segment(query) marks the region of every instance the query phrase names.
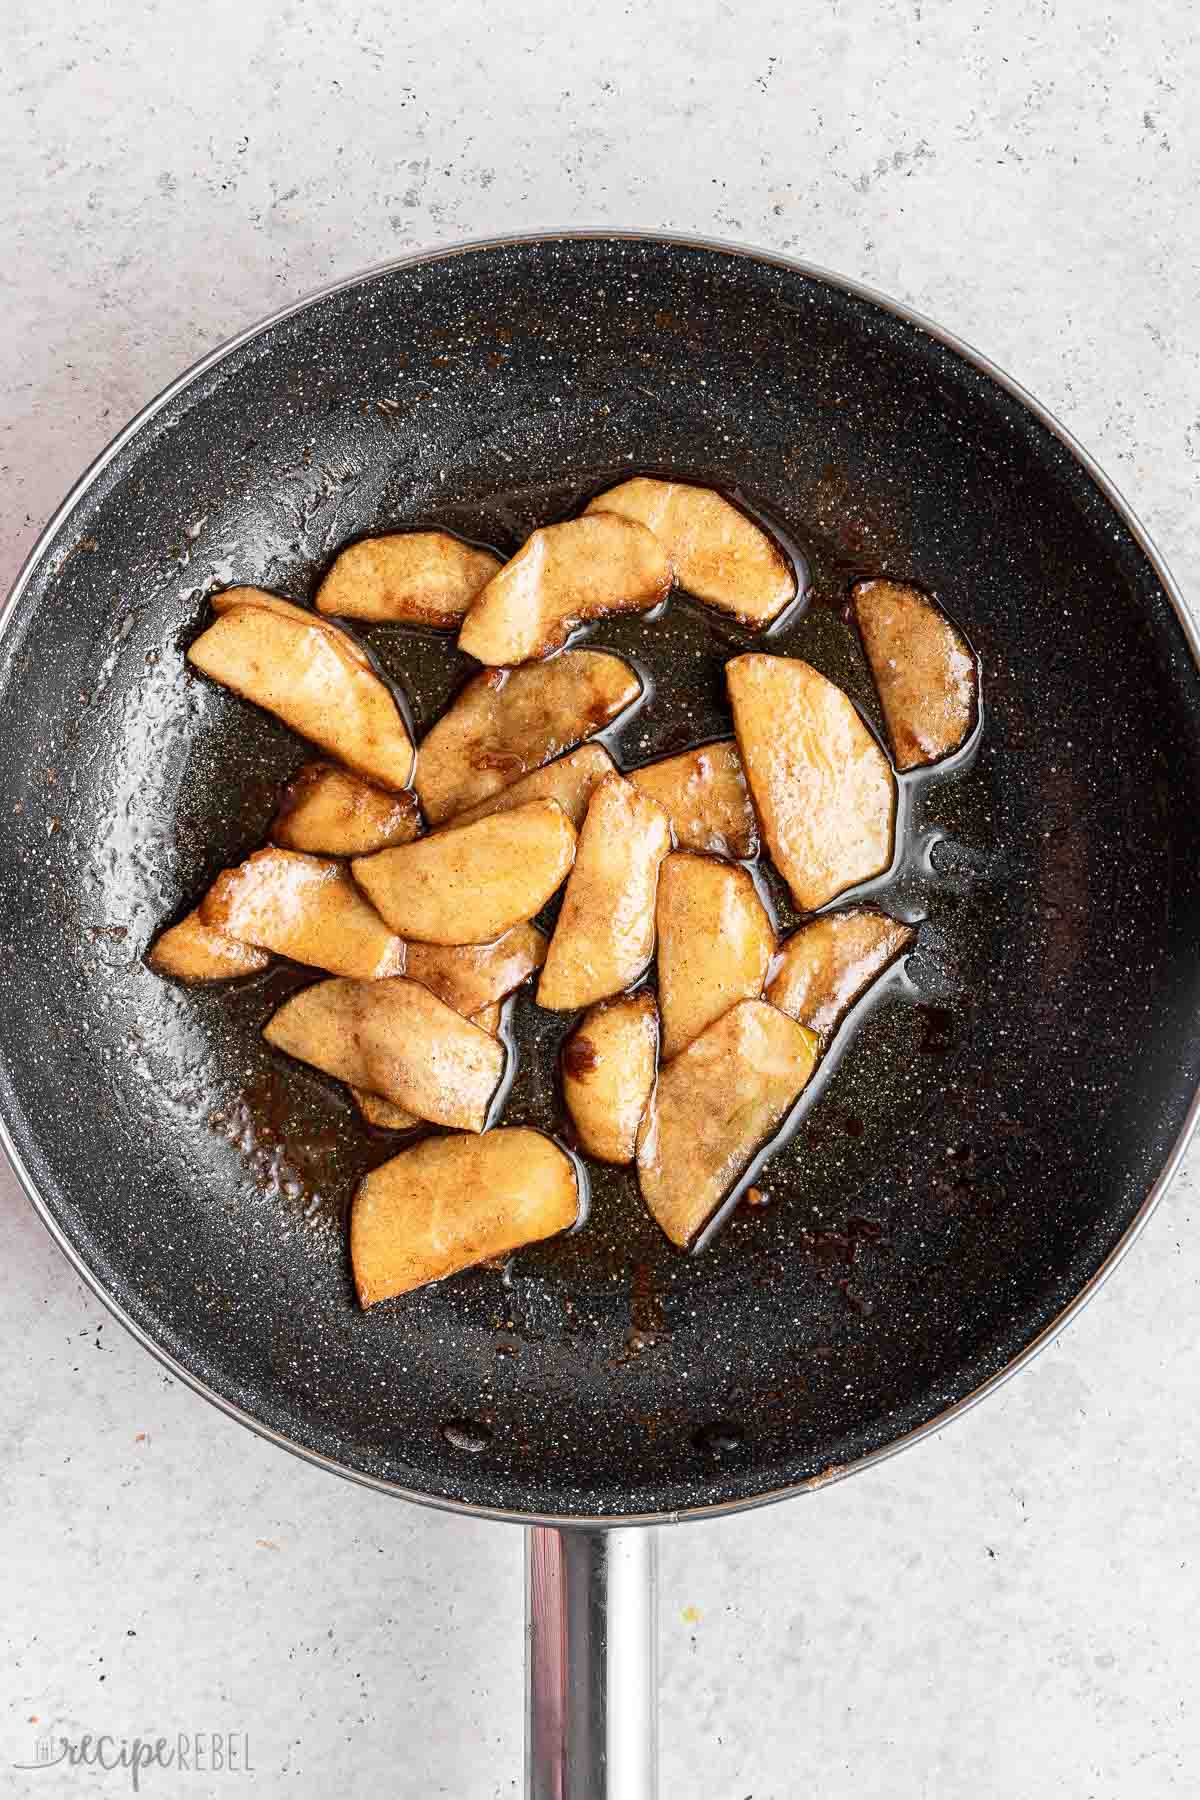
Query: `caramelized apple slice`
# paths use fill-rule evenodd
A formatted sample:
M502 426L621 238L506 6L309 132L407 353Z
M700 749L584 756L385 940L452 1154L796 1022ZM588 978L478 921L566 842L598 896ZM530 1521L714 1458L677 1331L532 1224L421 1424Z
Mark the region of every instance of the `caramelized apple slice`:
M335 856L357 856L410 841L421 834L420 809L413 793L388 791L331 764L318 761L306 764L286 786L269 835L276 844L299 851Z
M677 852L667 857L660 872L657 901L659 999L662 1017L662 1056L667 1062L741 999L760 998L776 943L773 927L748 871L706 856Z
M545 935L527 922L514 927L493 943L448 946L417 942L408 944L406 970L409 978L420 982L458 1011L469 1016L508 995L544 963L547 945Z
M263 1032L271 1045L353 1086L378 1094L421 1119L462 1130L482 1132L488 1109L504 1071L507 1053L503 1044L417 983L397 978L367 982L341 979L322 981L294 995L278 1009Z
M234 589L214 599L215 621L188 649L188 661L215 680L281 718L287 725L360 773L390 788L403 789L413 775L414 749L392 694L371 668L362 650L327 620L253 589Z
M426 1122L387 1099L358 1087L351 1086L350 1092L365 1120L377 1129L399 1132L411 1129ZM502 1010L498 1002L471 1016L473 1023L493 1037L498 1037Z
M824 915L803 925L785 941L774 973L766 989L766 1000L827 1040L851 1005L892 962L913 944L917 935L914 929L872 908L861 907Z
M538 1005L554 1010L582 1007L622 991L639 978L653 954L655 938L655 902L660 865L670 849L670 825L663 809L618 774L608 775L595 791L579 837L577 854L536 993Z
M603 1002L591 1007L564 1046L562 1056L563 1092L582 1149L590 1156L614 1165L633 1161L637 1131L654 1086L658 1043L658 1014L653 995L645 989L635 994Z
M323 970L366 980L400 974L405 966L405 944L388 927L356 887L342 863L269 846L251 855L243 864L221 872L199 907L202 923L231 937Z
M768 624L796 597L797 585L793 570L769 535L715 490L697 485L636 476L601 494L588 505L588 514L611 513L642 522L661 541L674 567L677 581L685 591L755 628Z
M697 1235L786 1116L811 1075L817 1059L817 1036L763 1001L747 999L722 1016L663 1068L638 1134L638 1177L644 1201L666 1235L676 1245L685 1246Z
M471 680L422 742L416 788L426 817L433 826L481 803L599 731L629 707L642 693L640 678L620 657L602 651L567 651L547 664L512 670L486 670Z
M581 828L593 792L606 775L615 772L615 763L601 744L587 744L519 779L487 800L454 815L451 824L458 826L497 812L509 810L532 799L551 799L560 804L577 830Z
M368 671L371 665L365 649L331 620L323 619L307 608L262 589L246 586L223 589L209 598L211 610L218 618L236 610L249 607L264 611L308 629L318 629L327 633L332 641L344 654Z
M914 587L883 580L858 582L852 593L854 614L881 703L897 769L907 770L937 762L960 748L974 726L977 713L978 673L976 660L964 637L930 598Z
M562 646L576 625L620 612L648 610L664 600L674 579L670 561L659 540L642 523L605 512L538 529L478 595L464 621L458 639L460 648L485 664L506 666L545 656Z
M465 543L442 530L390 533L357 541L338 555L316 594L318 612L375 621L392 621L454 630L479 592L503 564L492 552Z
M426 1139L370 1172L357 1190L351 1210L350 1249L356 1287L363 1308L566 1230L577 1221L580 1201L575 1164L553 1141L534 1129L498 1128L479 1138L457 1136Z
M362 1116L368 1124L377 1129L396 1132L409 1130L426 1122L386 1098L355 1086L350 1086L350 1092Z
M558 888L574 862L576 832L556 802L542 800L395 848L352 861L353 876L390 926L403 937L441 945L488 944L533 916Z
M720 740L629 772L628 780L659 803L669 815L677 847L745 859L756 856L759 848L757 823L737 748L733 740Z
M268 966L271 957L265 951L227 936L203 924L198 907L160 935L146 957L147 965L157 973L190 982L211 982L229 980L259 972Z
M800 910L815 910L847 889L886 871L892 858L896 793L895 781L888 761L845 693L804 661L772 655L746 654L727 663L726 674L741 759L772 858Z

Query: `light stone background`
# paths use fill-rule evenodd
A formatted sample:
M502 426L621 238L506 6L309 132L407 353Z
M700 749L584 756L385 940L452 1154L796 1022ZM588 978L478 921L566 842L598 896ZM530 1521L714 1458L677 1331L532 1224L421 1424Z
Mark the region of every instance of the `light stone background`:
M1089 0L663 1L654 9L597 0L452 0L420 9L229 0L7 0L0 17L1 575L6 581L69 482L131 412L216 340L327 279L416 247L531 227L606 224L699 231L785 250L878 284L982 347L1058 412L1132 498L1186 590L1200 596L1197 175L1200 32L1190 0L1101 7ZM1127 1264L1077 1325L1000 1396L916 1452L801 1503L662 1536L663 1799L1128 1800L1200 1792L1197 1614L1200 1597L1196 1158L1192 1158ZM0 1793L52 1796L129 1791L123 1774L16 1773L42 1731L248 1730L254 1777L148 1776L143 1791L174 1800L234 1794L489 1800L520 1790L520 1534L408 1508L333 1480L260 1443L163 1375L86 1294L0 1171L6 1271L2 1481L5 1534Z

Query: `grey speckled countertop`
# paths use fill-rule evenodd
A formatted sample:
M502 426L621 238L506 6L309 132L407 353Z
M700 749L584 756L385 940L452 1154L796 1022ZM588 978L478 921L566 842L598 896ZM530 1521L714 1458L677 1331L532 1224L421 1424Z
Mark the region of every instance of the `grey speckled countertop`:
M692 230L788 250L890 290L985 350L1057 411L1131 497L1186 590L1200 594L1200 251L1196 228L1200 27L1185 0L1100 9L1078 0L834 0L827 5L491 5L464 0L419 10L219 0L191 9L156 0L9 0L0 23L0 245L4 275L0 576L5 582L71 479L133 410L217 339L332 276L415 247L536 226L595 223ZM999 1396L917 1452L800 1503L663 1536L663 1799L1150 1800L1200 1789L1197 1352L1200 1348L1194 1154L1129 1262L1070 1332ZM0 1792L43 1797L129 1791L126 1774L18 1770L45 1732L248 1732L253 1775L144 1775L147 1794L493 1799L520 1790L520 1544L517 1532L428 1514L343 1485L266 1447L167 1378L84 1292L0 1171L5 1234L4 1579Z

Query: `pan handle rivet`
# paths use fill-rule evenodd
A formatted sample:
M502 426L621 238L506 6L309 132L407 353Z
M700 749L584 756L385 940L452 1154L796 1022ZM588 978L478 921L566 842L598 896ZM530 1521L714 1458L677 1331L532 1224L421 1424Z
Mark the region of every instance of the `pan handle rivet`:
M484 1451L491 1442L491 1433L487 1427L475 1421L450 1421L443 1424L440 1428L442 1435L451 1446L468 1454L477 1455Z

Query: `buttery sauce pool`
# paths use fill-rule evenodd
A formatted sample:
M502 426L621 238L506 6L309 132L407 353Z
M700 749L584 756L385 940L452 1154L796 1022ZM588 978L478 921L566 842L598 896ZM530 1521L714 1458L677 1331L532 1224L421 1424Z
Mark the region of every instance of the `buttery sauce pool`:
M876 981L844 1020L780 1132L757 1155L686 1255L669 1245L640 1198L635 1171L579 1159L583 1203L579 1225L565 1236L516 1252L497 1297L501 1315L518 1312L518 1292L548 1281L585 1297L632 1284L643 1312L666 1292L762 1279L782 1255L802 1254L843 1284L847 1306L859 1307L851 1275L861 1256L887 1254L887 1218L858 1219L853 1197L887 1153L888 1140L913 1129L939 1096L943 1062L957 1043L961 998L979 953L972 888L953 874L963 859L987 853L989 795L976 767L983 702L976 728L959 753L931 769L898 775L894 857L888 871L831 901L829 911L866 899L921 931L916 945ZM909 572L882 568L870 530L846 513L833 536L816 523L767 515L744 491L722 490L779 543L797 575L797 597L767 630L755 632L677 592L652 612L608 618L573 634L569 644L613 650L634 666L644 686L640 699L598 737L623 771L733 734L723 674L727 660L752 648L806 659L847 693L886 746L877 697L846 605L850 583L871 574ZM412 1137L370 1131L342 1086L264 1049L236 1104L214 1109L209 1126L234 1144L254 1179L308 1225L340 1229L356 1184L367 1171L401 1150ZM546 1012L535 1005L531 979L504 1005L502 1031L511 1058L491 1122L539 1127L577 1153L559 1079L562 1047L580 1015ZM479 665L458 650L452 634L406 626L352 622L349 628L397 693L418 743ZM548 489L501 492L479 511L393 521L390 528L440 527L509 556L534 527L574 515L593 496L633 470L607 470ZM264 1022L288 993L314 979L313 972L277 963L263 976L213 997ZM802 919L775 868L761 855L748 864L781 939ZM242 808L250 846L263 840L276 798L259 788ZM561 892L536 922L552 928ZM635 1350L655 1337L634 1323ZM456 1279L496 1279L488 1269ZM296 744L296 766L310 754Z

